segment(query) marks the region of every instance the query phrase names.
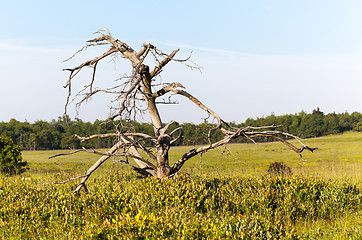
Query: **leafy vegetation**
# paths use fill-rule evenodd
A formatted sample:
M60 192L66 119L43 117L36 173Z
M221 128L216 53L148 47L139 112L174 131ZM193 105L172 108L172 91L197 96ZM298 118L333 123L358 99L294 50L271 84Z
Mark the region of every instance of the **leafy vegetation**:
M89 189L90 193L75 196L71 193L77 182L72 182L62 185L51 184L83 173L98 157L82 153L78 155L63 156L56 160L46 159L55 151L26 151L23 156L30 164L31 170L18 176L0 178L0 235L5 239L26 239L30 238L47 239L360 239L362 230L362 150L361 145L362 133L349 132L341 135L310 139L305 142L319 146L320 150L306 155L307 162L301 162L298 157L284 146L276 143L248 144L230 144L227 149L221 149L205 154L200 167L200 158L195 158L188 162L183 174L176 179L160 180L150 178L138 179L132 174L128 165L123 165L115 159L106 163L90 180ZM293 171L293 176L268 176L267 171L270 164L277 161L284 161ZM188 147L181 146L170 158L175 159Z
M20 149L21 148L15 145L14 146L12 139L8 137L0 137L0 173L7 176L23 173L24 171L28 170L26 161L23 161Z
M1 179L0 190L0 232L4 238L27 238L31 237L53 239L175 239L241 239L273 239L277 238L300 239L330 238L338 234L344 237L361 237L361 226L354 221L362 218L362 194L359 187L346 181L336 180L330 181L305 177L232 177L213 178L197 177L180 177L175 180L158 180L153 178L137 179L128 174L118 171L108 177L104 176L101 180L97 180L90 194L76 197L70 193L68 185L56 186L47 184L43 181L29 177L6 179ZM323 228L316 228L312 225L323 226ZM339 221L344 224L334 225Z
M109 133L114 131L114 125L110 123L106 124L101 121L97 120L93 123L83 121L79 119L72 120L67 117L59 117L58 120L54 120L50 122L42 121L37 121L34 123L22 122L12 119L8 122L0 122L0 136L8 136L12 138L15 144L19 145L24 150L42 150L61 149L78 148L82 146L96 148L108 148L112 146L115 140L111 138L107 139L94 139L81 144L80 141L74 138L74 134L85 136L102 133ZM348 131L362 131L362 114L355 112L351 114L347 113L338 114L334 113L325 114L318 109L309 114L303 112L280 116L271 115L266 117L254 119L248 119L243 123L239 124L235 123L229 123L230 125L238 127L245 126L255 126L280 125L281 130L305 138L324 136L332 134L342 133ZM176 128L181 125L183 129L183 137L173 144L179 146L194 145L198 145L207 143L207 138L209 125L205 123L196 125L191 123L184 123L182 124L174 124L169 128ZM136 132L142 132L150 135L153 131L152 125L148 123L139 123L135 122L133 126ZM216 131L212 135L212 141L221 139L221 132ZM246 142L247 140L240 138L236 142ZM124 125L126 128L132 125L125 122ZM272 139L257 139L260 141L269 141Z

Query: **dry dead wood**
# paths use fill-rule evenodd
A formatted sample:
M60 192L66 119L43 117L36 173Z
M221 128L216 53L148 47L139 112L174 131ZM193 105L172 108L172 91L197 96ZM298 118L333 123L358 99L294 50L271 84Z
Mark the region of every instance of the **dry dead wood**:
M85 137L76 136L79 140L86 141L95 138L117 137L117 142L105 154L94 150L81 149L68 154L73 154L80 151L84 151L101 155L98 161L93 164L84 175L70 180L81 178L81 182L73 193L78 193L83 186L86 191L85 183L89 177L98 167L112 156L132 158L137 166L133 169L140 174L153 176L159 178L167 178L180 171L185 162L194 156L204 153L212 149L224 146L234 139L244 137L255 143L254 138L262 136L274 138L287 146L300 155L302 160L302 151L306 149L312 152L316 149L307 146L297 137L288 133L274 130L276 126L232 128L216 113L198 100L195 96L186 91L181 83L175 82L168 84L162 84L157 77L168 63L172 61L180 62L192 69L201 69L198 65L191 62L190 57L182 60L174 58L180 49L173 51L168 55L149 43L145 43L137 53L126 43L112 37L108 30L98 30L99 37L89 40L86 45L74 54L71 58L84 51L89 47L102 46L109 46L107 50L99 56L84 62L73 68L63 69L70 72L65 88L68 88L68 94L65 106L65 114L72 95L72 83L80 72L87 68L91 68L92 76L87 84L75 96L84 96L76 103L80 106L92 97L100 92L114 95L113 103L118 103L118 106L112 108L115 110L106 121L117 121L121 123L132 118L136 119L139 114L146 112L149 116L154 128L154 135L152 136L142 133L131 132L116 128L115 133L101 134ZM194 148L183 154L177 162L170 166L168 154L172 143L178 139L180 135L175 137L174 134L183 130L181 128L177 128L170 132L167 131L172 123L163 124L157 106L157 99L166 95L179 95L183 96L196 105L209 116L213 117L218 123L210 128L208 136L209 144L200 147ZM132 73L121 79L123 83L104 89L95 87L97 67L98 63L110 57L116 58L120 57L129 61L132 67ZM211 142L211 133L218 129L222 131L224 138L215 142ZM147 58L152 58L156 64L153 69L144 63ZM301 144L299 148L288 142L286 138L296 139ZM143 144L144 140L151 141L155 150L153 151ZM58 154L53 157L65 154ZM142 156L142 152L146 154ZM142 157L146 155L148 158ZM127 159L126 163L130 163Z

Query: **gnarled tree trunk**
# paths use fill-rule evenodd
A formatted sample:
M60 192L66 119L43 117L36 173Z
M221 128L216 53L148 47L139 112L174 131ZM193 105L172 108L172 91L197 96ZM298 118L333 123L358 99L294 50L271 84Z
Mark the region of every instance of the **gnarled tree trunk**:
M99 92L115 95L115 102L119 103L117 110L105 121L114 121L118 119L120 124L131 117L135 118L140 111L140 105L145 105L154 129L154 135L152 136L142 133L130 132L123 128L117 128L114 134L101 134L85 137L77 136L82 142L97 137L117 137L118 140L114 146L106 152L102 153L84 148L73 152L85 151L102 155L96 163L82 176L68 180L82 179L75 191L77 194L82 187L87 191L85 183L92 173L111 156L122 156L126 158L133 158L135 163L134 170L143 176L151 176L164 179L169 177L180 171L185 162L194 156L227 144L233 139L240 137L244 137L254 142L253 138L263 136L271 137L285 144L302 157L301 153L305 149L312 151L316 149L304 145L299 138L290 134L274 130L276 126L234 128L225 123L217 114L202 103L195 97L184 90L184 86L176 81L167 85L157 81L157 77L165 66L171 61L180 62L191 68L199 68L196 64L192 63L189 58L182 60L174 58L179 50L175 50L169 54L165 54L150 43L145 43L138 53L125 43L112 37L108 30L99 30L100 37L91 40L73 56L92 46L109 45L109 49L100 56L85 62L74 68L64 69L70 72L66 86L69 90L65 110L65 114L71 95L71 85L78 73L85 68L91 68L93 72L89 84L79 91L77 95L86 95L76 104L79 106ZM169 153L172 143L178 139L174 135L182 129L177 128L171 132L167 130L173 122L163 124L157 106L157 99L170 93L183 96L192 102L216 120L217 125L209 129L208 139L209 144L197 148L193 148L183 154L171 167L169 163ZM105 58L118 55L130 61L133 70L131 75L124 79L120 85L111 87L107 89L95 88L95 76L97 64ZM225 136L221 141L211 142L211 133L219 128ZM143 63L149 55L158 63L151 71L149 66ZM282 138L284 137L297 139L302 146L298 148ZM154 151L143 144L143 140L150 140L154 147ZM51 157L59 156L64 154L59 154Z

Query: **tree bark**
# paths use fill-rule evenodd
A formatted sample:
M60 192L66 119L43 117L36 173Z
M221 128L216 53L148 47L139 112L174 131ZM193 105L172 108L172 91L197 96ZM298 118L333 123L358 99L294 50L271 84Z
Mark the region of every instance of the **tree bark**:
M301 153L304 149L311 151L316 149L304 145L297 137L284 132L274 131L261 131L262 127L267 130L276 126L232 128L220 118L218 114L209 108L191 94L184 90L184 86L177 82L165 84L160 81L156 82L156 78L167 64L172 61L180 62L191 68L200 68L195 63L189 64L190 58L182 60L174 59L179 49L173 51L169 54L165 54L149 43L144 43L142 48L137 52L125 43L112 37L108 30L99 30L100 37L91 40L80 50L70 58L91 46L110 45L109 49L98 57L87 61L74 68L64 69L70 72L67 82L68 94L65 109L65 114L70 98L72 81L83 68L92 68L92 76L88 85L78 92L77 96L86 96L77 103L78 107L99 92L116 95L113 102L119 102L118 112L108 117L109 122L119 117L122 125L124 116L135 115L141 111L138 107L138 103L146 104L148 114L153 125L154 136L140 133L130 133L116 128L116 134L102 134L86 137L76 137L83 141L97 137L101 138L114 136L118 137L118 142L101 157L88 170L74 192L79 192L80 188L85 186L85 182L94 171L122 147L128 150L121 155L131 157L138 166L133 169L142 175L150 175L158 178L165 179L178 172L186 162L195 155L202 154L209 150L225 145L235 138L244 137L255 143L253 137L262 136L271 137L283 143L299 154L303 161ZM217 120L217 124L210 128L207 137L210 144L192 149L184 154L175 164L169 166L169 151L171 147L171 143L175 141L173 134L180 129L167 133L169 127L173 122L163 125L156 103L156 99L169 93L182 95L195 104L207 114ZM119 85L106 89L94 88L95 76L98 63L108 57L119 55L128 60L133 68L132 75ZM221 141L211 142L211 133L219 128L225 136ZM150 55L157 64L152 71L144 62ZM280 137L296 138L303 147L299 148ZM143 140L150 140L154 145L155 153L142 143ZM140 151L146 154L150 159L142 157Z

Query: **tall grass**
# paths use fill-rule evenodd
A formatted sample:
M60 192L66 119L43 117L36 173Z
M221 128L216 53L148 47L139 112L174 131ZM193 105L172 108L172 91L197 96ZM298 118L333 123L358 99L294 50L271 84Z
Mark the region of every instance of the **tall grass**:
M175 179L159 180L151 178L137 179L128 166L110 160L90 178L88 185L90 193L77 196L71 194L78 182L72 182L62 185L51 184L84 172L98 157L81 153L50 160L46 158L55 153L50 151L38 152L23 152L24 159L30 163L31 171L20 176L12 177L0 177L0 233L3 239L192 239L362 239L362 179L361 174L362 134L349 133L344 135L308 140L307 144L321 147L318 152L304 155L308 162L303 162L287 148L277 143L257 144L231 144L228 150L221 149L204 154L200 168L200 159L196 158L187 162L182 175ZM266 176L268 164L276 161L282 161L292 168L294 176ZM170 156L174 162L188 147L180 147Z
M333 181L296 176L292 177L270 177L254 178L224 177L216 178L194 177L180 177L174 180L161 180L150 178L140 180L119 170L110 176L93 180L90 188L91 194L76 196L70 194L69 187L74 187L74 184L58 186L48 185L42 181L30 178L2 178L0 188L0 231L4 239L15 238L88 239L92 238L161 239L171 238L176 239L196 239L208 238L225 239L254 238L258 239L324 237L328 238L338 234L343 237L360 237L361 226L355 223L353 217L361 218L362 194L357 186L346 181L337 180ZM323 223L323 227L314 228L312 223ZM307 232L298 226L307 226L311 227ZM344 223L330 229L343 218Z

